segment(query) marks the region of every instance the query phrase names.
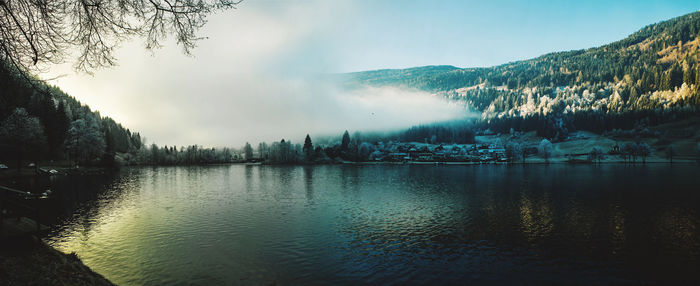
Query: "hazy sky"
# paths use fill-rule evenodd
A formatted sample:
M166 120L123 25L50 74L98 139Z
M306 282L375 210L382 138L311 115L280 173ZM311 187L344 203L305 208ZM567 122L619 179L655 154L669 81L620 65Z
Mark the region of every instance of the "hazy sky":
M96 71L93 76L73 72L69 64L55 67L45 78L61 74L65 76L52 82L84 103L145 136L149 142L172 145L240 146L246 142L270 141L285 138L298 142L307 134L339 134L344 130L390 129L462 116L462 109L421 92L386 88L376 88L347 92L313 80L317 74L444 64L462 67L489 66L533 57L549 52L593 47L621 39L646 25L698 10L698 1L478 1L246 0L237 9L213 15L201 34L210 38L201 42L191 57L183 55L180 48L171 42L153 53L146 51L142 40L123 44L116 53L120 66Z

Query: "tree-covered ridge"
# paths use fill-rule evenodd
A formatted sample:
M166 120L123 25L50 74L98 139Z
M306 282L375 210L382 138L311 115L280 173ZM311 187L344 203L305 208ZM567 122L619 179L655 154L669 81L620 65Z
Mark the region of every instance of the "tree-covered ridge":
M472 108L484 112L485 118L504 117L522 117L583 111L592 111L605 113L680 108L696 108L700 106L700 34L700 11L646 27L620 41L596 48L547 54L533 59L509 63L489 68L439 69L432 67L422 67L405 70L386 70L349 74L347 79L361 84L380 85L395 85L421 89L436 93L452 99L469 102Z
M22 74L10 65L0 64L0 130L19 130L28 134L41 134L41 136L29 136L25 141L19 140L23 135L16 132L0 132L0 159L19 163L24 160L69 160L77 162L111 161L116 153L134 152L142 148L142 140L139 133L131 131L108 117L104 117L56 87ZM38 124L15 124L15 122L35 122Z
M414 86L419 85L419 80L427 77L440 75L454 71L460 70L459 68L447 65L443 65L439 66L429 66L401 69L386 69L358 72L339 75L340 80L347 84L360 83L374 85L394 85L398 83L400 84Z

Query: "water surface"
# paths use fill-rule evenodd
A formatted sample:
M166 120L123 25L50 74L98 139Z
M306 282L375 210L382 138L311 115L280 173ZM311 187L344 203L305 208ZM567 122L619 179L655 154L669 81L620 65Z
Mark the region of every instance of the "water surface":
M700 168L695 165L663 165L632 166L618 165L590 166L552 165L503 166L499 165L463 166L372 165L368 166L231 166L130 168L113 175L57 179L54 183L65 210L56 231L48 238L49 243L65 252L76 252L89 267L120 285L334 284L470 284L637 284L641 283L696 284L700 281L697 271L700 267Z

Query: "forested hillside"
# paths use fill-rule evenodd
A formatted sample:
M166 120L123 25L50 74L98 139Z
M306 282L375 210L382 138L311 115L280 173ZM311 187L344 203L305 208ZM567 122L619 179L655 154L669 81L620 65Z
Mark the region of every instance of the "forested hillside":
M0 72L0 160L13 164L19 164L27 160L37 161L46 160L68 160L84 163L110 163L117 152L122 153L135 152L143 146L139 133L131 131L108 117L104 117L56 87L48 85L41 81L23 75L11 66L1 64Z
M596 48L547 54L533 59L509 63L495 67L458 69L453 67L435 66L398 70L382 70L347 74L342 76L344 83L403 86L425 90L455 100L467 102L472 109L482 112L484 122L489 122L496 128L537 129L543 133L556 133L552 128L585 129L593 131L603 131L615 128L631 128L641 120L654 121L673 120L696 112L700 103L700 11L646 27L620 41ZM503 123L509 119L517 121Z
M0 163L19 167L29 162L53 162L61 165L68 164L116 166L125 164L176 165L186 165L220 163L227 163L239 159L231 148L206 148L196 145L178 147L174 146L164 146L160 147L155 144L145 147L144 140L138 132L133 132L108 117L104 117L65 93L58 88L32 78L7 65L0 65Z

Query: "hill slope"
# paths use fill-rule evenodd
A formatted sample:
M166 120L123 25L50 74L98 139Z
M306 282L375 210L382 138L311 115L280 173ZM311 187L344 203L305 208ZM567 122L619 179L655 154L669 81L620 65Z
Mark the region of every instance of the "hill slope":
M21 73L11 66L0 61L0 131L6 131L0 133L0 160L7 163L15 161L19 164L25 159L40 160L61 160L69 158L74 159L85 154L68 154L66 143L76 143L78 147L88 144L94 146L99 144L99 150L89 156L88 161L92 161L97 157L108 154L103 159L113 158L115 153L132 152L141 148L142 142L139 133L132 132L110 118L101 116L99 112L93 111L87 106L55 87ZM29 120L38 120L37 126L15 126L14 131L8 131L8 119L19 110L21 110ZM23 138L16 130L38 129L36 138ZM73 137L79 137L81 143L66 140L72 132L68 129L82 126L75 121L87 123L86 128L74 130ZM87 136L91 135L95 142L84 142ZM83 148L75 148L81 153L88 151ZM83 134L90 131L94 134Z
M430 91L455 100L466 101L474 109L483 112L484 118L505 117L523 117L553 114L563 114L587 111L606 113L616 113L665 110L681 108L694 111L700 106L700 33L700 11L646 27L620 41L592 49L552 53L532 59L514 62L487 68L422 67L400 70L371 71L346 74L346 80L357 84L402 86Z

